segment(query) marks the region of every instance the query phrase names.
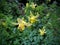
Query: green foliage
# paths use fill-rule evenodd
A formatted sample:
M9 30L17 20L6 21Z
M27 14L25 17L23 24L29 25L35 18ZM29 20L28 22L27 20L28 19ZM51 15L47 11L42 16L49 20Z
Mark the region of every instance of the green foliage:
M60 15L59 10L60 12L60 7L56 6L56 4L53 4L48 6L45 4L38 5L37 3L37 6L34 8L32 8L33 6L32 7L30 6L31 4L31 2L27 4L29 4L27 8L25 5L24 10L24 15L22 16L21 12L19 12L23 10L19 10L18 6L19 5L14 2L12 3L7 4L9 3L7 1L6 4L3 0L4 4L2 3L1 2L1 7L0 8L2 7L4 8L0 9L0 41L0 45L59 45L60 43L60 38L59 40L60 36L59 33L60 35ZM14 22L17 22L17 18L23 18L23 16L25 21L30 23L28 17L29 17L31 12L32 12L35 17L37 15L37 11L39 16L37 19L37 21L30 26L29 27L25 27L25 29L21 32L20 30L22 29L18 29L18 25L11 24ZM43 31L43 35L39 34L42 32L39 32L39 29L43 30L42 29L46 31L44 33ZM42 28L45 27L44 29Z

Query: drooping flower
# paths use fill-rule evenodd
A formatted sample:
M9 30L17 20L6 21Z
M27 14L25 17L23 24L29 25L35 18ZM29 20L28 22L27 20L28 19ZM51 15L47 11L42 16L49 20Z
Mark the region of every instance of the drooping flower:
M18 25L18 30L19 28L21 32L22 31L24 30L26 26L30 26L31 24L26 22L23 17L22 19L18 18L17 18L17 22L19 23L13 23L14 25Z
M40 16L38 15L34 16L32 12L30 12L30 17L27 18L29 18L29 22L32 23L36 22L38 17Z
M45 33L45 28L44 27L41 29L39 29L40 35L43 36L46 32Z

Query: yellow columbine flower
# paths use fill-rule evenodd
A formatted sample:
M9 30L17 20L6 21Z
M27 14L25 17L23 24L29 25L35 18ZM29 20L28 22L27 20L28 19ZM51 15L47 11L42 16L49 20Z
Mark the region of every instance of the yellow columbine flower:
M31 3L30 7L32 7L34 9L36 5L37 4Z
M29 3L26 3L26 7L29 7Z
M23 19L17 18L18 24L18 29L20 29L22 31L25 29L26 23Z
M23 31L25 28L25 27L24 23L20 23L18 26L18 29L22 29L19 31Z
M36 22L39 15L34 16L31 11L30 13L30 17L27 18L29 18L29 22L32 23Z
M46 33L44 27L43 29L39 29L40 35L42 35L42 36Z
M20 19L21 18L17 18L17 22L19 23L13 23L14 25L18 25L18 30L19 28L21 32L22 31L25 29L25 26L30 26L31 24L30 23L26 23L24 20L24 18Z

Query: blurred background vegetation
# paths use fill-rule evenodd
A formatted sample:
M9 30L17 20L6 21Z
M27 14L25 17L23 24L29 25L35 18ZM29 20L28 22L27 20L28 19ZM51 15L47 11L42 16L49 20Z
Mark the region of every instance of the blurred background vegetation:
M0 0L0 45L60 45L60 0ZM22 18L23 17L27 20L25 21L29 20L27 18L28 15L29 17L30 11L34 12L32 13L36 15L35 13L37 13L38 11L39 15L39 16L37 20L39 20L39 21L35 23L30 27L26 28L22 33L18 28L17 30L18 25L14 26L16 25L11 24L11 22L18 22L16 21L17 19L18 18ZM45 31L46 29L46 34L45 34L42 36L40 35L38 31L40 27L41 30L44 26L46 26ZM31 4L33 2L35 4L37 4L35 9L33 9L30 7L27 8L26 6L26 2L27 3ZM26 9L26 13L25 11Z

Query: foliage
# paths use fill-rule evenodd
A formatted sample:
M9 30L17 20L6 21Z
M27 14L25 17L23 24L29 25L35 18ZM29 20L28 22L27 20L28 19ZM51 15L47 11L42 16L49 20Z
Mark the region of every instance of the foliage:
M1 7L0 12L0 45L59 45L60 43L60 38L59 40L60 36L59 33L60 35L60 15L59 10L60 12L60 7L58 6L54 3L48 6L45 4L44 3L40 5L36 4L33 2L26 3L26 6L25 7L21 7L21 8L19 11L18 4L15 2L9 3L5 1L5 3L3 0L1 3L0 9ZM21 14L22 9L23 11ZM2 3L4 2L4 4Z

